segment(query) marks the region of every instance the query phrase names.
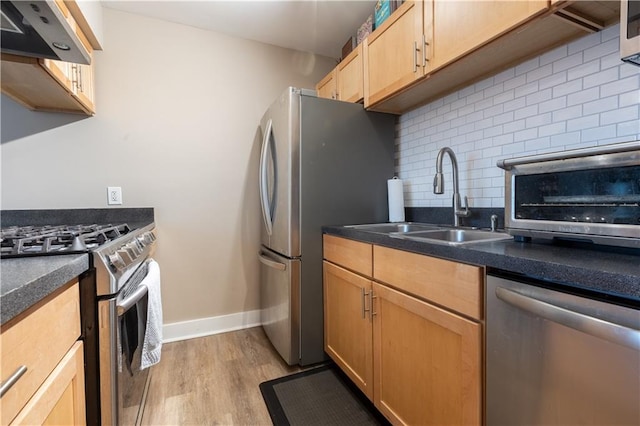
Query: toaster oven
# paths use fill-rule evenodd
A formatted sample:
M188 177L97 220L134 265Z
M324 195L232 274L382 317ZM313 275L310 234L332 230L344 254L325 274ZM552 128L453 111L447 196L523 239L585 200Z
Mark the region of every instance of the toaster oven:
M500 160L496 165L505 170L505 229L519 241L534 238L577 240L606 245L640 248L640 141L636 141L589 148Z

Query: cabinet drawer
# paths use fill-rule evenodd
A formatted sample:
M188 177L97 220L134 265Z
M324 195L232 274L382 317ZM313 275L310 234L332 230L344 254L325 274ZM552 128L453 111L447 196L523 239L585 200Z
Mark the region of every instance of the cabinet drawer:
M483 319L483 268L408 252L378 246L374 246L373 250L374 264L373 278L377 280L388 284L396 288L468 316L477 319Z
M22 366L26 366L27 370L0 400L1 415L0 420L1 424L8 424L23 407L58 364L80 336L79 286L77 280L73 280L26 312L2 327L0 338L1 371L3 382Z
M372 248L371 244L364 243L334 236L325 234L323 236L323 255L324 259L342 266L346 268L364 275L368 277L372 276L373 267Z

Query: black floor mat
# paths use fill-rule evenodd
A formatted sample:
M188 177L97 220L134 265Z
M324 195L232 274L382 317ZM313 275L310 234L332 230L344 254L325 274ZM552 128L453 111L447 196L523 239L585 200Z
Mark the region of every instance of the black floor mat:
M260 388L274 426L345 425L390 425L360 390L333 364L328 364L288 376L261 383Z

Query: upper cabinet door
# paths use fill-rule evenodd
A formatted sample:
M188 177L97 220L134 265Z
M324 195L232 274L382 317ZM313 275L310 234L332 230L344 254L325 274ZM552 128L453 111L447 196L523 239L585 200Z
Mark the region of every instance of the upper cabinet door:
M363 62L362 58L363 46L363 42L340 62L337 67L338 71L337 85L338 99L349 102L360 102L363 98L364 94L363 79Z
M316 88L317 96L321 98L338 99L337 84L337 72L335 68L329 72L321 81L316 84Z
M439 67L481 46L540 13L548 10L548 0L540 0L509 1L505 0L462 1L458 0L435 0L434 9L434 36L433 67Z
M364 41L364 103L366 107L383 99L423 76L425 72L423 65L423 1L406 1L378 28Z

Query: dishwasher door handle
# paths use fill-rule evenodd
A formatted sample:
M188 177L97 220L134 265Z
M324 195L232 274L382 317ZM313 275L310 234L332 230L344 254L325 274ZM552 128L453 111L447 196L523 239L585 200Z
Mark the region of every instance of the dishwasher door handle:
M637 350L640 350L640 330L633 329L622 325L606 321L596 318L526 296L512 290L507 289L503 287L497 287L495 293L498 298L503 301L522 310L532 313L541 317L560 324L605 340Z

